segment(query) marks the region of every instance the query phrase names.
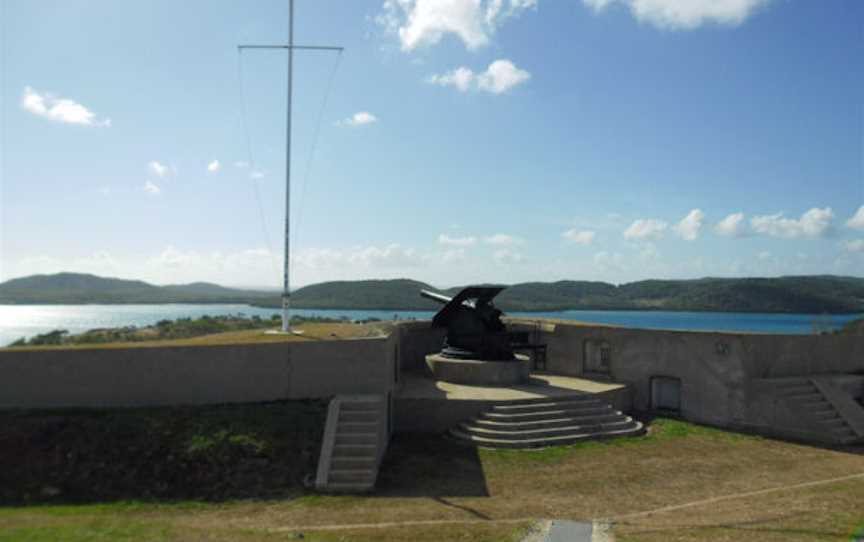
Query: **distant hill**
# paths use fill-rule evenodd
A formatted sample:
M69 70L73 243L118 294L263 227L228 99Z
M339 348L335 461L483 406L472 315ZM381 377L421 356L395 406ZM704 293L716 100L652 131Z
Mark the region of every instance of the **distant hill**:
M864 278L825 275L769 278L708 278L693 280L645 280L617 286L609 283L585 281L532 282L512 285L496 298L497 305L505 311L548 311L572 309L619 310L669 310L743 312L851 313L864 312ZM182 285L157 286L143 282L69 273L38 275L0 283L0 304L161 303L248 303L264 307L280 307L280 297L272 292L227 288L214 284L200 282ZM461 288L437 289L425 283L407 279L389 280L335 281L307 286L292 292L292 306L299 308L380 310L435 310L440 306L419 296L420 289L429 289L452 295Z
M536 282L515 284L509 287L496 298L496 305L506 311L550 311L572 309L617 310L672 310L732 312L843 313L864 312L864 278L825 276L728 279L709 278L694 280L652 280L616 285L600 282L580 281ZM437 289L424 283L401 279L377 281L327 282L302 288L292 293L292 305L301 308L377 309L434 310L439 306L420 297L419 289ZM461 289L457 287L438 291L451 296ZM278 306L278 300L274 299L261 305Z
M421 282L407 279L386 280L336 281L310 285L292 292L291 305L298 308L341 309L423 310L436 310L439 305L419 296L421 289L440 291L432 286ZM272 306L280 306L281 301L275 298L267 305Z
M15 279L0 283L0 304L79 304L94 303L117 304L148 303L246 303L273 296L272 292L262 292L226 288L215 284L201 282L183 285L157 286L141 281L99 277L94 275L71 273L61 273L52 275L37 275Z

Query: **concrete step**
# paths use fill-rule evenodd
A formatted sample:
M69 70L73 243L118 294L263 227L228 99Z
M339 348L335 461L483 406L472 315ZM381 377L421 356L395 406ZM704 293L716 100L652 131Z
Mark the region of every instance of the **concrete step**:
M359 412L364 412L373 411L377 412L381 410L381 405L380 401L372 402L347 402L343 401L340 406L340 410L344 411Z
M331 469L347 470L358 469L374 469L376 461L374 457L338 457L334 458L331 458Z
M813 384L808 382L806 385L800 385L781 387L784 394L790 395L807 394L812 393L817 390Z
M454 437L481 447L500 448L535 448L571 444L588 440L612 438L622 436L637 436L645 433L644 425L636 421L633 427L617 431L607 431L588 433L577 433L560 436L535 438L531 439L496 438L467 434L457 429L451 429L450 434Z
M841 436L856 436L855 432L847 425L844 424L843 426L834 427L830 429L831 434Z
M376 457L377 451L377 446L373 444L335 444L333 448L333 452L331 457L336 458L361 457L367 457L372 458Z
M558 437L573 435L621 431L634 428L637 423L629 417L624 417L623 419L613 422L591 425L576 425L538 429L522 430L513 428L505 430L476 426L466 423L460 424L459 429L464 433L477 436L493 438L499 438L515 440L529 440L541 438Z
M328 483L324 491L331 493L350 493L354 494L359 493L363 493L373 490L374 485L367 482L353 483L340 482L338 483Z
M543 411L548 410L556 410L567 409L572 407L579 408L587 408L599 406L605 404L601 401L593 398L580 398L580 399L564 401L549 401L525 404L509 405L496 405L492 407L492 412L510 412L514 413Z
M378 440L378 435L374 433L344 433L338 430L337 431L334 441L336 445L343 445L368 444L375 445Z
M376 474L374 469L334 469L329 472L328 485L343 483L374 483Z
M817 391L800 394L786 394L786 398L801 402L810 402L814 401L819 402L824 401L823 395Z
M846 422L838 416L838 417L832 419L824 420L820 420L820 423L824 426L832 429L837 428L842 428L847 426Z
M378 424L375 422L341 422L338 426L339 431L344 431L347 433L366 433L370 432L373 433L377 431Z
M379 418L379 413L376 411L352 411L340 410L338 421L341 423L343 422L358 423L369 423L376 422Z
M831 407L831 405L824 397L820 397L820 399L816 399L798 400L796 401L798 404L810 409L817 410L824 410L825 406Z
M777 386L784 388L799 386L812 386L812 382L808 378L800 377L786 377L782 378L779 378L774 381Z
M596 407L557 409L552 409L529 412L485 412L478 416L482 419L497 421L532 421L568 417L578 417L604 415L618 412L608 405L601 405Z
M596 395L587 393L575 393L571 394L549 397L541 397L526 399L518 399L508 400L501 404L512 405L525 405L550 402L565 402L583 400L592 400L596 399Z
M546 419L533 420L503 421L478 418L471 420L470 424L480 427L505 430L509 428L530 429L536 429L557 427L577 425L605 423L621 419L623 415L615 411L613 411L608 414L591 416L550 418Z

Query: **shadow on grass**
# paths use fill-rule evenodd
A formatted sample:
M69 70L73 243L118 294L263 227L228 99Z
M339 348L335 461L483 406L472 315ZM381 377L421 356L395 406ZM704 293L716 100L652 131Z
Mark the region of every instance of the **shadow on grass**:
M380 470L375 496L386 497L433 497L444 505L460 507L446 501L446 497L489 496L486 480L479 454L476 448L461 444L440 435L406 433L397 435L393 438ZM469 510L473 514L484 517Z

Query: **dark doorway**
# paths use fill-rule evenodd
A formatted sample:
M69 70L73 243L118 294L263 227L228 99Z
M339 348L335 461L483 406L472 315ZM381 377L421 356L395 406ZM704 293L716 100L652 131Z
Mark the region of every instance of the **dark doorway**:
M662 376L656 376L651 378L651 406L652 410L677 414L681 412L681 380L678 378Z

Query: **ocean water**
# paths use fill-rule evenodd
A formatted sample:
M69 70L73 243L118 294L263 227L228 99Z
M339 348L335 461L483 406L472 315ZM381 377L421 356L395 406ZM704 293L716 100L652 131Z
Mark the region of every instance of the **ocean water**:
M23 337L27 338L57 329L65 329L74 334L97 328L152 325L162 319L195 318L205 315L241 315L269 318L280 311L239 304L169 304L143 305L0 305L0 347ZM521 313L507 313L516 316L554 318L651 329L706 330L790 334L805 334L836 329L851 320L864 317L864 314L850 315L733 313L656 311L591 311L571 310L567 311ZM434 313L430 311L335 310L295 309L291 312L296 315L354 319L378 318L383 319L430 319Z

